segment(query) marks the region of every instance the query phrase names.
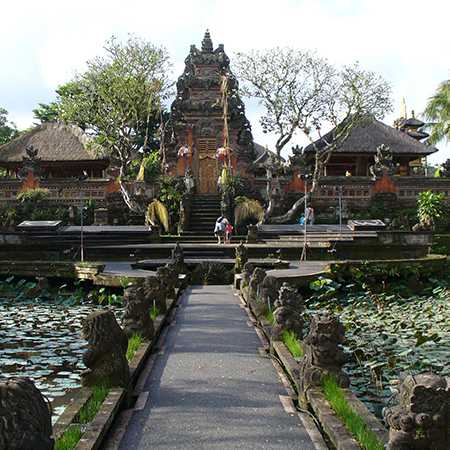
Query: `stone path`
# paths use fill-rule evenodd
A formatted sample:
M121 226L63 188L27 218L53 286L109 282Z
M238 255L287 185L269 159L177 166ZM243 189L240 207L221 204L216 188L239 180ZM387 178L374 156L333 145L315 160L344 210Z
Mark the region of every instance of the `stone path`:
M279 396L287 396L270 359L258 353L261 343L253 328L247 325L248 317L243 309L239 308L239 301L229 286L190 287L182 298L180 306L151 372L145 383L144 390L139 399L122 440L120 449L209 449L300 449L307 450L316 448L297 414L288 414L283 408Z

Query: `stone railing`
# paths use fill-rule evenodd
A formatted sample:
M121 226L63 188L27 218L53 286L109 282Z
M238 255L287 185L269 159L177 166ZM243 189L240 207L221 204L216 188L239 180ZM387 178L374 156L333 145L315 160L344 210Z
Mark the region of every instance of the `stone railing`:
M339 190L342 189L342 198L345 202L363 207L369 205L372 199L378 194L392 193L399 203L405 205L415 205L419 194L424 191L430 191L442 193L450 198L450 178L410 177L387 177L387 176L375 181L368 177L324 177L320 179L319 185L313 196L313 203L319 206L330 204L335 204L339 194Z
M76 206L80 206L88 200L94 200L98 206L105 206L108 201L108 197L112 194L120 194L120 187L117 181L109 179L89 179L81 182L74 179L47 179L45 180L39 180L37 184L29 187L38 187L48 189L49 192L48 201L55 205ZM26 181L15 179L0 179L0 206L5 205L11 205L17 202L16 195L26 188ZM149 199L156 195L156 187L143 182L131 181L133 182L125 182L127 188L130 193L134 195L141 195Z

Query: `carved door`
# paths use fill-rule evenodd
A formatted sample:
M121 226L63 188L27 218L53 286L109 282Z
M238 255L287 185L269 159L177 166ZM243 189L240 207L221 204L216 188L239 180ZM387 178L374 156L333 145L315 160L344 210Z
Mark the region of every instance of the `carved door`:
M217 181L218 177L217 168L217 162L215 158L216 146L216 138L201 138L197 140L198 160L198 193L217 193Z
M210 155L207 155L199 158L199 193L217 193L217 181L218 177L217 168L217 163L215 157Z

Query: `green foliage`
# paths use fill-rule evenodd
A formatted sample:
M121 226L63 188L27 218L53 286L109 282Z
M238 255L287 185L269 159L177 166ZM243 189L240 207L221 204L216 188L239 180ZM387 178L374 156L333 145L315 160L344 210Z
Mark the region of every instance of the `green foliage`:
M92 395L88 402L82 407L79 413L79 422L82 424L86 424L90 422L94 419L102 404L109 392L109 388L107 386L108 382L103 385L95 386L92 389Z
M264 209L258 200L248 198L244 196L240 196L235 198L235 209L234 213L235 219L235 223L236 227L251 223L256 223L262 220L264 216Z
M88 300L93 302L93 303L101 305L120 306L123 304L123 296L116 293L117 292L112 292L105 287L95 287L91 289L87 295Z
M168 55L165 49L131 35L126 42L120 42L114 36L105 43L105 54L87 62L87 71L76 76L73 80L58 88L57 93L58 119L67 122L75 123L84 129L88 130L94 135L96 143L101 145L107 152L112 161L120 167L122 176L126 175L126 169L136 151L143 147L155 148L159 146L156 136L161 119L160 115L164 102L171 93L172 83L168 77L170 67Z
M154 199L149 205L147 209L145 221L147 225L155 225L160 224L164 229L168 233L170 225L170 219L169 212L167 208L160 200Z
M132 360L137 350L142 343L143 341L142 336L139 334L135 333L129 338L128 342L128 346L127 350L126 355L127 360L130 361Z
M18 193L16 199L22 203L26 203L27 202L35 204L43 201L47 199L49 195L49 189L41 188L36 188L28 189Z
M427 120L431 122L428 126L430 130L430 135L428 142L433 145L442 140L449 142L450 140L450 80L446 80L440 84L436 92L429 100L424 113Z
M418 203L418 211L417 213L420 223L431 226L434 225L436 220L441 218L445 214L446 208L446 199L444 193L434 193L430 191L426 191L419 194Z
M153 321L156 320L156 319L160 313L158 307L154 304L151 309L150 312L150 317Z
M273 325L275 321L273 313L274 312L270 310L266 312L265 317L267 321L270 325Z
M362 417L355 412L345 397L344 391L338 385L336 381L333 377L326 377L323 382L323 390L326 398L337 415L343 422L352 435L353 435L361 446L363 450L384 450L384 445L367 425L364 421Z
M8 111L0 107L0 145L8 142L17 137L19 133L14 123L8 121Z
M59 110L59 106L57 102L51 102L48 104L42 103L38 103L38 107L32 110L35 119L39 120L41 124L48 122L54 122L58 120Z
M83 434L83 432L80 425L76 424L77 425L70 425L59 439L56 440L55 445L55 450L73 450L81 438Z
M203 285L211 285L230 284L232 281L233 275L231 271L227 269L225 265L219 263L211 262L202 262L197 265L192 274L192 284Z
M161 162L160 155L158 150L154 150L147 155L143 157L143 163L145 171L144 178L145 176L145 181L150 182L155 182L160 175L161 171Z
M169 222L173 225L178 224L179 220L180 206L180 202L185 191L185 186L182 179L183 178L168 176L165 175L160 177L159 181L160 185L159 200L167 207L169 214L170 218Z
M132 285L133 283L131 278L125 276L121 276L120 278L119 276L119 282L121 287L125 289L126 288Z
M296 333L290 330L285 330L282 334L282 340L294 358L300 358L303 356L304 352L301 344Z

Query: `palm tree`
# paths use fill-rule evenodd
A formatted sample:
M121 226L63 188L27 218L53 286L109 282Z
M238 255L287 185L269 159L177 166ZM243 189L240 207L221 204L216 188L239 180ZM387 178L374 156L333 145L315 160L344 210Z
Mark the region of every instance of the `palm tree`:
M428 140L429 144L435 144L440 141L443 140L450 142L450 79L441 83L436 92L429 100L424 113L425 117L431 123L429 124L430 130L430 136Z

